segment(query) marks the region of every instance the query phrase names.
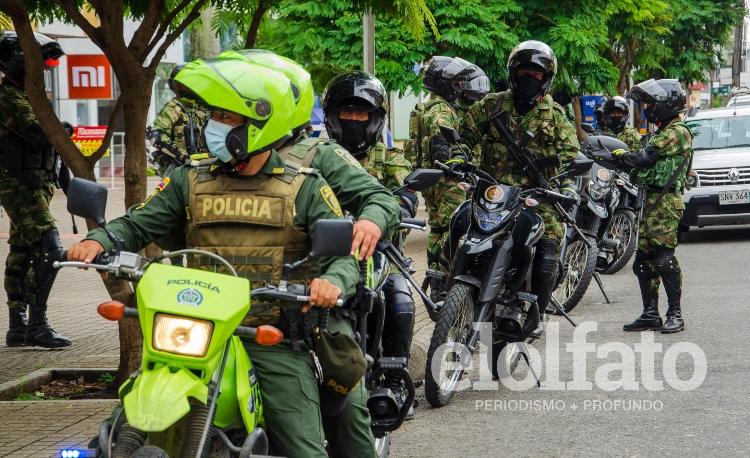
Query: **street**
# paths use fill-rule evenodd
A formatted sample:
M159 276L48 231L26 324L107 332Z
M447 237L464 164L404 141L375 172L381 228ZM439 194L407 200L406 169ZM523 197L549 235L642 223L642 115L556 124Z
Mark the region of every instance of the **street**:
M559 345L551 345L553 353L559 347L559 381L568 383L551 390L541 390L535 386L516 392L500 384L497 389L483 390L468 388L456 394L448 406L438 409L431 408L422 394L416 420L405 423L393 436L392 455L400 457L463 456L737 456L750 452L746 428L750 415L747 411L750 399L746 389L750 366L747 355L750 344L746 315L749 290L745 269L750 228L721 228L689 232L677 251L684 278L683 314L688 330L677 334L625 333L620 328L640 314L640 297L636 279L629 265L614 276L602 276L613 304L605 305L601 294L593 281L582 301L571 315L580 327L596 325L596 330L588 333L585 366L574 367L572 349L574 330L562 317L553 317L550 322L559 323ZM641 361L642 353L622 352L633 361L625 361L618 351L599 357L593 350L610 350L620 342L631 348L652 338L662 349L647 360L655 361L653 373ZM618 382L623 376L619 369L634 369L634 373L623 378L637 383L635 390L612 389L597 370L604 372L611 363L609 379ZM542 380L549 380L547 349L546 341L534 343L543 360ZM699 384L700 367L694 368L693 353L699 361L702 350L708 370ZM666 376L662 368L666 351L682 342L687 342L669 353ZM527 376L526 365L521 361L515 378L521 380ZM472 384L481 378L475 369L467 375ZM663 382L661 391L653 391L654 380ZM661 313L667 310L663 290L661 294ZM576 383L584 380L592 383L591 389ZM474 368L479 367L479 360L475 355ZM689 391L680 391L673 384Z

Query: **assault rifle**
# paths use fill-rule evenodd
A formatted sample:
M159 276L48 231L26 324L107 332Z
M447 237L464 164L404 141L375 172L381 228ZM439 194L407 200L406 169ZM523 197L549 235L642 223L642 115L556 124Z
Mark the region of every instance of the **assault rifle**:
M506 140L511 157L519 168L530 178L534 187L548 189L549 184L540 171L552 167L559 167L561 163L558 155L536 159L526 146L534 137L533 133L529 131L525 132L520 142L516 140L515 136L509 127L509 116L506 110L503 110L494 115L491 119L491 121L503 138Z

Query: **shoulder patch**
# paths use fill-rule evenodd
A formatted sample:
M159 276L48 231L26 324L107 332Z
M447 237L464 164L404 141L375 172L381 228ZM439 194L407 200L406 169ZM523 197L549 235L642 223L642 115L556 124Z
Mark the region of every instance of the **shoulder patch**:
M303 174L311 175L314 174L315 170L314 168L306 167L300 167L297 172Z
M273 174L280 174L285 173L285 168L281 167L277 167L279 168L274 168L272 171Z
M329 186L325 186L319 189L323 199L332 211L338 216L342 216L342 211L339 203L332 190Z
M334 151L338 155L344 160L348 163L356 168L361 169L362 167L360 163L344 148L335 148Z
M142 203L137 206L135 210L139 210L145 207L152 198L160 192L164 190L170 183L170 177L165 177L155 188L149 197Z

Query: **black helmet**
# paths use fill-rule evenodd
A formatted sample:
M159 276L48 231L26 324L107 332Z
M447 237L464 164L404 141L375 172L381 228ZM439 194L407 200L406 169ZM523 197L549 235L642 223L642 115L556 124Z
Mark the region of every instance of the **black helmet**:
M321 106L325 115L325 123L328 134L343 146L354 156L358 158L363 157L378 140L384 127L387 108L387 93L381 82L374 76L368 73L360 71L352 71L337 76L329 82L322 97ZM340 120L340 111L365 111L369 113L369 121Z
M604 115L604 106L609 99L605 95L598 100L594 106L594 114L596 119L597 125L601 128L603 128L606 122Z
M622 131L627 123L629 116L629 106L627 101L624 97L616 96L606 101L603 107L603 114L607 126L611 128L613 132L618 133ZM611 113L621 113L621 116L611 116Z
M510 85L515 101L530 109L539 99L548 93L557 71L557 60L551 48L543 42L531 40L520 43L510 54L507 65ZM522 83L519 87L517 72L521 69L542 71L544 76L537 87L528 87Z
M23 89L25 74L23 51L16 33L16 32L4 32L0 40L0 71L20 85ZM34 32L36 41L42 52L42 60L57 59L65 54L59 43L40 33Z
M188 64L185 63L175 64L168 77L168 87L176 94L178 94L178 91L175 85L174 79L177 74Z
M458 98L463 102L468 103L472 103L483 99L490 90L490 82L484 71L477 65L471 64L454 77L454 86L457 86L459 93Z
M461 89L456 80L457 76L473 65L461 58L454 58L443 56L434 56L428 63L422 81L425 88L451 102L460 96Z
M685 91L677 79L664 79L658 80L650 79L635 86L628 92L627 97L638 103L650 105L644 111L647 119L651 122L657 124L663 121L672 119L686 110L687 99Z

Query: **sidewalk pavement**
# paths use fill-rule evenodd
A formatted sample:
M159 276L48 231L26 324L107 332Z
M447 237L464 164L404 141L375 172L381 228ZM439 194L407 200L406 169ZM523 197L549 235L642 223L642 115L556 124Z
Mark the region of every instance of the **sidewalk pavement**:
M55 330L73 341L73 346L55 350L19 347L9 348L0 340L0 384L23 378L40 369L52 367L101 368L116 368L119 363L119 342L117 324L103 319L96 312L97 305L110 298L96 272L73 269L61 269L50 296L48 313L49 323ZM0 457L58 457L63 448L85 448L88 442L97 432L99 423L109 415L115 403L111 400L101 401L84 401L0 402ZM66 198L59 189L51 202L51 211L55 217L64 249L84 238L86 229L84 219L76 218L80 234L73 234L70 215L66 211ZM428 345L433 326L416 292L414 293L417 310L414 345L412 349L415 378L423 378L419 373L424 369L425 338ZM426 261L427 232L413 231L407 239L406 254L412 258L417 272L415 279L420 285L427 266ZM107 216L109 220L124 213L124 189L121 179L116 181L116 189L109 189ZM7 242L9 227L7 215L0 214L0 241ZM0 315L0 335L3 339L8 327L8 314L3 311ZM0 259L6 259L9 249L8 243L0 243ZM149 190L159 182L158 177L149 177ZM420 206L419 218L426 218L424 207ZM109 180L102 183L109 186Z

